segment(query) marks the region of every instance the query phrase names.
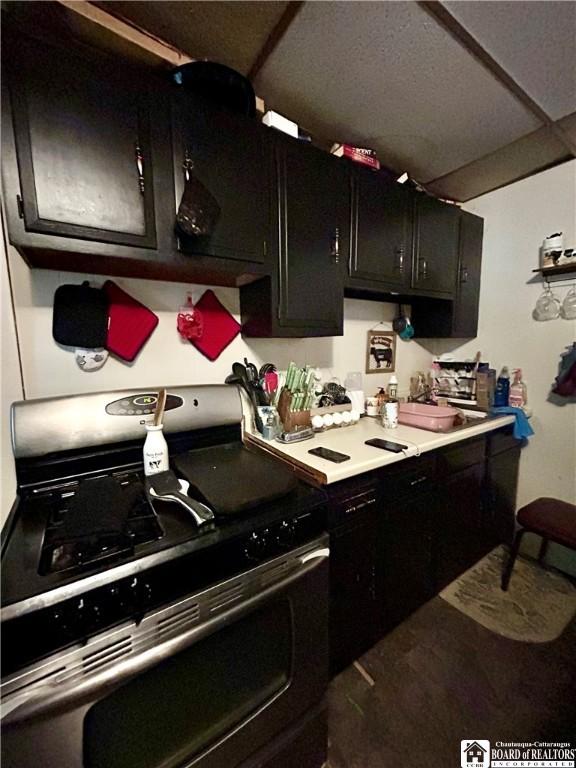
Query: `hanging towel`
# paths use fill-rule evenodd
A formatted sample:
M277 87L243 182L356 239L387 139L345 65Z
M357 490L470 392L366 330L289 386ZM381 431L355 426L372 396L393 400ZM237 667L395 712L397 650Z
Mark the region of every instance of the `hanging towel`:
M509 406L492 408L492 414L497 415L514 415L516 419L514 424L514 428L513 432L514 436L517 440L526 439L533 435L534 431L530 425L527 417L522 409L520 408Z

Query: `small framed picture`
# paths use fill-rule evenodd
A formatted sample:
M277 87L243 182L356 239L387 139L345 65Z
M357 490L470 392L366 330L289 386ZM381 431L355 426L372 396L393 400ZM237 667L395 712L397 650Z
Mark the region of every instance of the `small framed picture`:
M369 330L367 336L366 373L391 373L395 371L396 333L392 331L388 332L384 332L376 330Z

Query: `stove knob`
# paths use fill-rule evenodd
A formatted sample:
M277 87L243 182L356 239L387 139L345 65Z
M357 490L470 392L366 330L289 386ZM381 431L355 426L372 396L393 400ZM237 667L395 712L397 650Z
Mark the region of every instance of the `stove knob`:
M254 531L246 542L244 550L245 557L249 560L258 562L265 556L266 548L266 540L263 533L255 533Z
M55 608L52 613L52 627L54 631L63 642L67 642L77 637L78 627L78 617L75 611L66 605L60 605Z
M151 606L153 595L152 589L149 583L140 578L135 577L129 585L129 589L132 596L134 604L139 611L143 610Z
M293 521L286 521L286 520L281 523L276 532L276 542L279 548L283 550L287 550L294 547L296 539L296 531Z
M127 616L130 611L129 601L125 592L120 586L115 585L105 589L100 595L100 609L107 622L114 622Z
M82 597L76 604L75 610L77 618L77 625L81 634L85 635L93 632L101 625L101 613L99 604L89 601Z

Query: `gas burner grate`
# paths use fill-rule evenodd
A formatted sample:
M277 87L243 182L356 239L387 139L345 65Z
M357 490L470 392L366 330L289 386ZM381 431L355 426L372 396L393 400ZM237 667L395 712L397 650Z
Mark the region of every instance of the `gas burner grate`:
M38 490L38 497L47 507L47 522L38 570L41 575L65 571L82 570L133 554L135 547L157 540L163 536L163 532L155 512L146 495L143 482L138 472L112 472L111 475L121 487L122 511L127 520L121 533L102 532L72 539L63 536L64 522L70 513L71 504L83 481L75 482Z

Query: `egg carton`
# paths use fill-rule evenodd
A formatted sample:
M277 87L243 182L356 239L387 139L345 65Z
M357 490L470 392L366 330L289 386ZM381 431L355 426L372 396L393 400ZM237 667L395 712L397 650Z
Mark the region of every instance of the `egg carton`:
M357 423L360 417L360 413L352 408L352 403L329 406L318 408L312 408L310 412L313 430L319 432L342 427L351 426ZM319 416L324 420L326 416L332 417L331 423L324 423L320 426L317 420ZM336 423L334 423L334 417L336 417Z

